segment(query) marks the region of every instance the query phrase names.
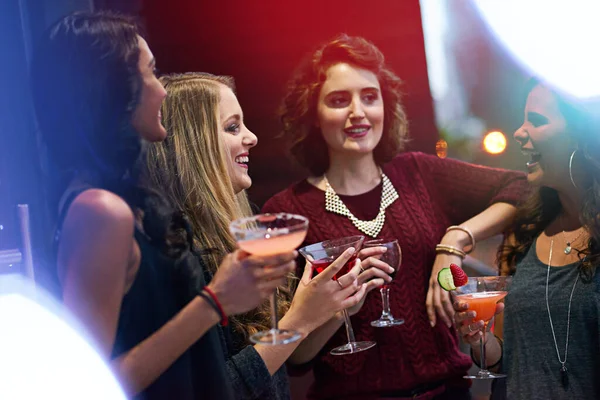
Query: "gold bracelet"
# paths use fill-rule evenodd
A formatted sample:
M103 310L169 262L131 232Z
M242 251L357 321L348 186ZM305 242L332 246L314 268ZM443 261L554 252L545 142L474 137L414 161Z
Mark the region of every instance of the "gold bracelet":
M441 244L437 244L439 245L436 245L436 253L444 252L447 253L459 256L463 259L466 257L466 253L463 251L453 246Z
M468 254L471 253L475 248L476 242L473 234L471 230L468 228L464 226L460 226L454 225L455 226L451 226L446 229L446 233L452 230L459 230L465 232L469 237L471 241L471 246L469 250L464 253Z

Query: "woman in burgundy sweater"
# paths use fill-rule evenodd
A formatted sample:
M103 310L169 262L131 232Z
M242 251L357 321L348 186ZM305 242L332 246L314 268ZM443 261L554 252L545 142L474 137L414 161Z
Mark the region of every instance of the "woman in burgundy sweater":
M371 43L362 38L341 35L318 50L297 72L289 86L282 109L283 132L291 141L291 153L312 175L271 198L263 207L264 212L292 212L307 216L311 221L306 244L359 233L369 238L399 239L403 254L402 267L391 284L390 299L392 313L405 319L404 325L387 328L374 328L369 323L380 317L382 306L378 293L367 296L363 306L350 311L357 340L376 340L377 347L353 355L335 356L329 354L329 350L346 342L341 317L333 319L312 334L320 339L307 342L311 347L302 349L303 358L293 358L294 362L312 365L316 379L308 396L320 399L344 398L348 399L406 398L469 399L469 381L461 378L471 365L471 359L460 351L456 333L452 325L453 309L447 293L437 283L437 272L451 263L460 265L465 252L471 250L476 241L501 233L514 216L516 204L527 188L524 174L484 167L418 153L400 153L407 138L407 121L400 99L401 80L385 66L383 54ZM373 260L365 259L362 266L374 265Z

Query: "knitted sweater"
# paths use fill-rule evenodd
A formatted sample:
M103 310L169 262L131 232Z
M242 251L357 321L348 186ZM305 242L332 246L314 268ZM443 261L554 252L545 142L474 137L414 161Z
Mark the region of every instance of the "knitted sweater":
M310 398L326 399L335 397L368 399L387 392L410 390L422 384L441 382L460 377L471 367L471 359L459 350L456 330L439 323L431 328L425 306L428 284L435 256L435 245L439 242L448 226L462 223L497 202L517 203L526 191L527 183L523 173L478 166L450 159L442 159L421 153L402 153L383 168L399 195L399 199L387 208L385 224L378 237L398 240L402 250L402 265L391 284L390 301L392 315L406 320L403 325L390 328L374 328L369 323L379 317L382 309L380 294L375 290L369 294L360 312L351 318L357 340L376 340L377 346L369 350L348 356L334 356L329 354L330 349L346 343L345 331L342 327L329 341L313 361L315 380L309 394ZM361 234L347 217L325 211L325 193L304 180L270 198L263 208L263 212L289 212L306 216L310 223L305 245L338 237ZM377 215L382 188L381 184L369 192L355 196L340 196L353 214L363 220L372 219ZM460 385L463 379L455 379Z

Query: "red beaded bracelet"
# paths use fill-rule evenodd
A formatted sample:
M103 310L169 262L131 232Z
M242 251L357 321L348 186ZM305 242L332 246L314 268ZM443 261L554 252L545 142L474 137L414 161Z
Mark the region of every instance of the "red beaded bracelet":
M216 306L221 317L220 325L224 326L224 327L228 325L228 318L223 309L222 306L214 292L207 286L206 286L202 289L207 293L208 293L211 298L214 302Z

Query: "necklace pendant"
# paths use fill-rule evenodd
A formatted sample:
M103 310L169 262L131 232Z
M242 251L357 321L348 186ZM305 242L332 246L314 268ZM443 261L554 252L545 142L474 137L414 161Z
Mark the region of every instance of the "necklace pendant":
M562 385L565 390L568 389L569 383L569 379L568 375L567 368L563 365L560 370L561 380Z
M568 255L571 253L572 249L571 245L568 241L564 250L564 252L567 256Z

